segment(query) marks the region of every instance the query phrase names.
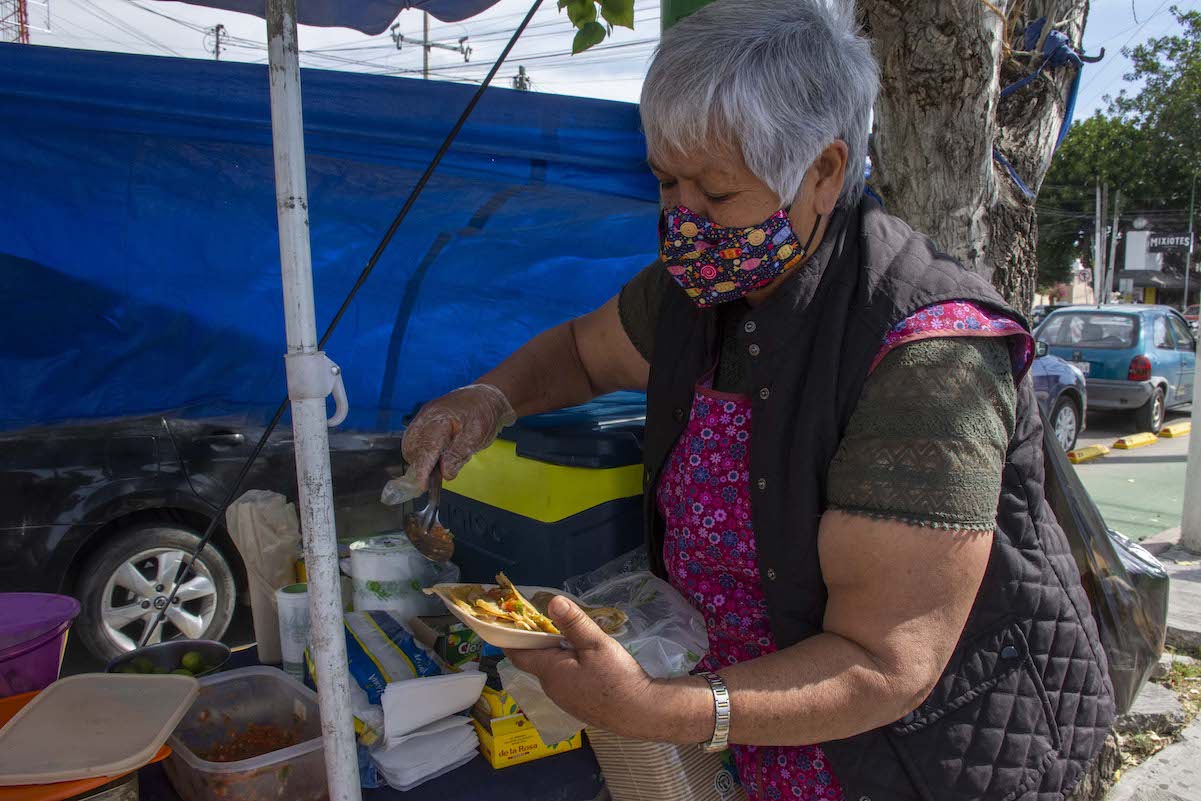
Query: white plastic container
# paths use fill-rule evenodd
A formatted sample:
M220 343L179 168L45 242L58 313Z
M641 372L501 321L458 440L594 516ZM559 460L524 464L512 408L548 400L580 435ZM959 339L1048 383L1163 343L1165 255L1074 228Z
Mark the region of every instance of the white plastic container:
M251 667L221 673L202 679L200 693L168 742L173 750L165 765L166 774L182 801L278 801L327 801L328 797L317 695L281 671L270 667ZM232 762L211 762L198 756L228 737L229 730L244 731L249 724L268 725L284 728L299 727L301 739L297 744L249 759Z
M357 541L350 545L350 571L353 582L355 611L389 611L402 621L419 616L439 614L442 609L437 600L426 597L422 592L423 588L440 580L442 566L425 558L402 533L381 535Z

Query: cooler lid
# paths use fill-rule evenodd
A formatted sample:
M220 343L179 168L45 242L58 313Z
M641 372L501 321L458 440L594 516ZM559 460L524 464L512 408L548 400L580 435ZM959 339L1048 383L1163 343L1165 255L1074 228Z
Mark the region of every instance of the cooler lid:
M599 398L587 404L558 411L523 418L500 434L500 438L515 443L518 456L551 464L596 469L615 468L641 464L645 421L645 396L641 393L621 392Z

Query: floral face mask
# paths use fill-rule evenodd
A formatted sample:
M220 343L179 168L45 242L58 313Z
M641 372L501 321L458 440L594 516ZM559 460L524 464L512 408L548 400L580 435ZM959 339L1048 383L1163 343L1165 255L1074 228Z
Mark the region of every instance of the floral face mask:
M660 219L661 257L668 271L696 306L703 309L742 298L750 292L765 286L803 261L808 255L822 218L818 216L807 242L801 246L791 227L787 209L779 210L760 225L744 228L729 228L717 225L680 205L664 212Z

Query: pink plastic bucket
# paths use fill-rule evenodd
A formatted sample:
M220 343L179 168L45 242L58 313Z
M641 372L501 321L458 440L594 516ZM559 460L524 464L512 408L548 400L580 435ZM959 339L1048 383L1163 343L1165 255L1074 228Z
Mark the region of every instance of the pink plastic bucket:
M0 593L0 698L40 690L57 680L66 644L68 630L80 611L80 602L67 596L39 593Z

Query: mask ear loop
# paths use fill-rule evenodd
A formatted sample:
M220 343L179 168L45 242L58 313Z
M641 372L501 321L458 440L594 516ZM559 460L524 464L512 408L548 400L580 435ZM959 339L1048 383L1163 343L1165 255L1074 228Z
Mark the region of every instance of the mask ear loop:
M816 236L819 227L823 219L823 215L819 214L817 216L806 243L802 246L801 251L802 258L807 258L810 254L810 248Z

